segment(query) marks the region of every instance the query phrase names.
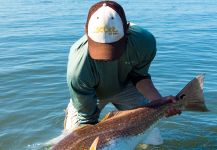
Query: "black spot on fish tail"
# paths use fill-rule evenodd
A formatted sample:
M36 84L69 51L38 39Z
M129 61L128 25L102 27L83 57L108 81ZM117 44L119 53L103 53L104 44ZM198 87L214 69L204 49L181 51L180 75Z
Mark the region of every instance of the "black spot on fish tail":
M183 94L179 96L179 100L180 98L181 100L185 98L184 97L187 95Z

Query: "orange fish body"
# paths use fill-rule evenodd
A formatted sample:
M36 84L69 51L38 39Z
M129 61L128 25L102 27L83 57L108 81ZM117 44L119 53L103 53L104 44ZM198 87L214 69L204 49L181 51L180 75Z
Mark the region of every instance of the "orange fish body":
M53 150L89 150L91 146L91 148L95 147L95 149L103 149L109 146L110 142L119 138L135 136L139 134L143 133L159 120L165 116L165 111L172 105L177 108L185 110L202 111L208 111L204 103L203 92L202 85L203 87L203 76L198 76L187 84L186 87L177 94L178 101L174 104L164 101L160 100L154 101L144 106L130 110L122 111L117 111L108 113L102 121L95 125L88 125L77 129L67 136L53 147Z

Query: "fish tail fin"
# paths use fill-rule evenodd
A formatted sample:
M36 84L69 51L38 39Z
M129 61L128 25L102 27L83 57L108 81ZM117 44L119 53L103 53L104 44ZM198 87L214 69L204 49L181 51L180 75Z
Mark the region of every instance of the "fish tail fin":
M97 145L99 141L99 137L97 137L93 142L89 149L90 150L97 150Z
M208 111L208 110L205 104L203 93L203 85L204 75L198 75L191 81L178 93L176 97L183 102L184 102L184 110L189 111L195 111L204 112Z

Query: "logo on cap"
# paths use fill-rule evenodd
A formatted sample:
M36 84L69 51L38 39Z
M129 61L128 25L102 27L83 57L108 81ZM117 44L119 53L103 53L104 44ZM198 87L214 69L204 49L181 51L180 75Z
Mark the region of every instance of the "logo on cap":
M94 33L108 33L109 35L113 34L111 35L118 34L118 30L113 26L114 27L105 26L101 26L103 27L96 27L96 29Z

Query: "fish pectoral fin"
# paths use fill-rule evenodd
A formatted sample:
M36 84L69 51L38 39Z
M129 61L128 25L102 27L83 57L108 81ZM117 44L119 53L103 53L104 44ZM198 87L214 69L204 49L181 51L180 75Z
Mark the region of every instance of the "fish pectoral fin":
M77 129L81 129L79 130L87 128L94 125L91 124L84 124L80 125Z
M98 142L99 142L99 137L97 137L93 142L89 149L90 150L96 150Z

